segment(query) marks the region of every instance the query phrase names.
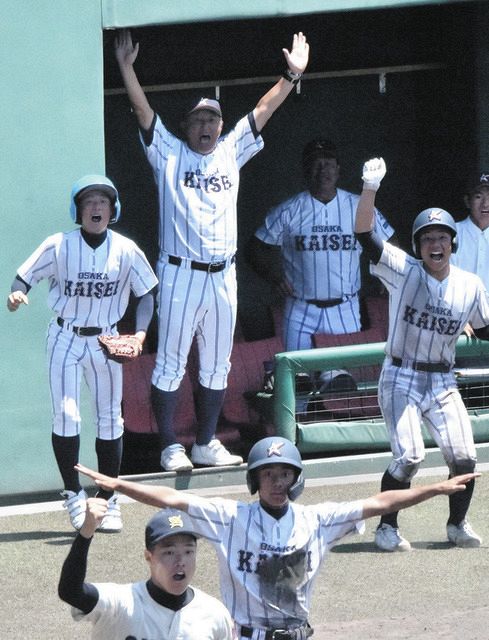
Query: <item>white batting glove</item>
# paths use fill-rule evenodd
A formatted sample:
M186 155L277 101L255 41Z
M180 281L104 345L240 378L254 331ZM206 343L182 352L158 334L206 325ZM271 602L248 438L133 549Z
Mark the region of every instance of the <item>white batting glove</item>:
M363 189L377 191L383 178L386 173L386 166L383 158L374 158L364 162L363 169L362 178L364 185Z

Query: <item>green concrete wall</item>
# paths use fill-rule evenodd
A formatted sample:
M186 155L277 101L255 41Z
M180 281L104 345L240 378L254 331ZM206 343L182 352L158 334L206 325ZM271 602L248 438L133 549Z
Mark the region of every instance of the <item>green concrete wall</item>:
M73 182L84 174L104 172L103 67L100 0L1 0L0 47L2 66L2 99L0 103L0 123L2 146L1 192L2 226L0 260L2 289L1 320L2 359L0 370L0 495L50 488L61 483L50 445L51 415L44 351L46 327L51 315L46 303L47 288L44 282L31 292L29 306L9 314L5 303L16 269L48 234L73 227L68 212L70 188ZM93 446L91 442L84 449L83 459L91 462ZM86 435L91 439L94 431L87 429Z

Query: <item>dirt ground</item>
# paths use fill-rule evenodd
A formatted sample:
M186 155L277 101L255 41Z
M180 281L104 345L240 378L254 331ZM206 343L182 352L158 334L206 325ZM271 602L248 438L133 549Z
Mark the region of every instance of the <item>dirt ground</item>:
M310 620L315 629L314 640L422 639L485 640L489 639L489 477L483 476L477 482L470 514L470 522L486 541L481 548L466 550L454 548L446 541L445 529L447 498L439 497L405 511L399 518L403 535L410 540L414 550L410 553L388 554L377 551L373 543L375 520L367 521L365 535L347 538L330 553L316 582L312 604ZM65 512L58 511L0 517L0 634L2 638L40 640L79 640L90 637L90 624L72 622L68 606L58 600L56 589L59 571L73 538ZM143 525L155 510L135 503L123 503L124 531L119 535L98 534L90 550L88 580L125 582L144 578L148 574L143 558ZM370 495L378 491L378 479L369 477L367 481L343 482L336 484L334 480L308 482L300 502L314 503L326 500L347 500ZM219 598L215 553L206 541L199 541L198 569L193 583ZM232 498L248 499L239 486L228 495ZM426 483L444 476L421 477L415 482Z

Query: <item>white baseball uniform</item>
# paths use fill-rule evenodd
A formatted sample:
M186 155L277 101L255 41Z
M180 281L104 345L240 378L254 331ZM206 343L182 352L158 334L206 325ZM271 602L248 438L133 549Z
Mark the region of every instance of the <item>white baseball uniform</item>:
M144 254L133 241L111 230L107 230L107 238L94 250L84 241L80 228L66 233L58 233L48 237L18 269L17 274L31 287L46 278L49 283L48 304L58 317L49 324L47 338L47 354L53 414L53 430L56 435L71 437L80 433L80 384L83 376L90 390L97 424L97 437L104 440L113 440L122 436L123 424L121 413L122 385L122 365L107 359L99 345L96 334L86 337L77 334L77 328L100 329L100 333L117 334L116 325L126 311L131 290L137 298L144 295L157 284L157 279Z
M219 565L222 598L232 617L238 624L257 629L276 629L301 626L307 621L314 582L318 571L330 548L347 534L364 532L363 501L344 503L326 503L307 506L290 502L287 513L279 519L272 517L256 502L251 504L227 499L207 499L190 495L188 512L191 517L196 531L206 537L216 549ZM263 632L253 635L253 640L262 640Z
M93 623L91 636L93 640L127 640L131 639L164 640L231 640L235 637L233 629L234 625L227 610L221 602L193 586L194 598L187 605L176 611L160 605L149 595L146 583L144 581L130 584L95 583L99 596L98 602L90 613L84 614L79 610L72 608L72 615L75 620L87 620Z
M355 237L353 229L359 196L338 188L335 198L327 203L323 203L312 196L309 191L301 192L270 210L262 226L254 234L263 242L281 247L284 275L293 288L293 296L287 298L285 308L284 343L286 350L312 349L312 336L316 333L344 334L359 331L361 327L358 294L361 285L360 256L362 249ZM376 210L376 231L383 240L393 236L393 230L382 215ZM316 306L328 300L333 306Z
M254 133L248 116L241 119L232 131L219 139L214 151L205 156L191 150L186 143L169 132L157 116L151 143L146 145L141 137L146 154L153 170L159 197L159 236L160 250L157 271L160 282L158 306L158 351L152 384L164 391L172 391L178 388L185 371L185 367L193 336L197 337L200 359L200 382L205 388L224 389L227 383L237 310L236 278L234 260L237 244L237 200L240 168L264 147L262 138ZM215 269L211 265L206 271L204 266L220 263ZM204 265L200 271L194 263Z
M489 291L489 228L482 230L468 217L465 219L456 223L457 231L457 241L458 245L457 252L451 255L451 263L456 266L467 271L477 274L481 279Z
M393 477L402 482L410 481L424 457L424 445L420 426L423 421L440 449L451 472L457 465L462 466L467 462L475 464L476 456L470 420L458 390L455 378L451 370L455 359L456 342L468 321L475 329L489 325L489 299L483 284L478 276L451 266L449 276L440 282L425 272L422 262L384 241L382 254L378 263L371 265L371 270L384 284L390 293L389 334L386 346L386 357L379 382L379 403L390 435L393 458L388 470ZM416 370L412 367L420 366L428 368L433 370Z

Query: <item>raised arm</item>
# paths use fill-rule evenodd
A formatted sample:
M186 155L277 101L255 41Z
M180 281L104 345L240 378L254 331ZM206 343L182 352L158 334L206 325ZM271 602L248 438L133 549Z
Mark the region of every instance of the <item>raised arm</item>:
M309 46L303 33L299 32L293 36L292 48L290 52L286 49L282 49L287 64L287 68L284 74L287 78L281 77L278 81L258 102L253 112L256 126L260 132L278 107L282 104L302 75L307 65L309 57Z
M375 222L374 216L376 192L380 186L381 181L386 173L386 166L383 158L373 158L364 163L362 177L363 183L363 187L357 208L355 224L355 233L364 233L372 230Z
M440 482L428 485L416 487L404 490L395 490L382 492L365 500L363 508L363 517L368 518L385 514L401 510L425 501L433 497L440 495L451 495L466 489L466 483L475 478L480 477L481 473L471 473L458 476Z
M113 478L99 473L80 464L76 464L75 468L78 472L90 477L99 486L110 491L117 491L139 502L160 508L171 507L188 512L189 500L185 494L170 487L147 485L130 481L126 481L119 478Z
M139 126L145 130L149 129L153 120L154 112L149 103L136 75L133 66L138 54L139 48L139 43L133 44L131 34L128 29L123 29L118 32L115 39L115 56L119 66L120 71L130 102L138 121Z

